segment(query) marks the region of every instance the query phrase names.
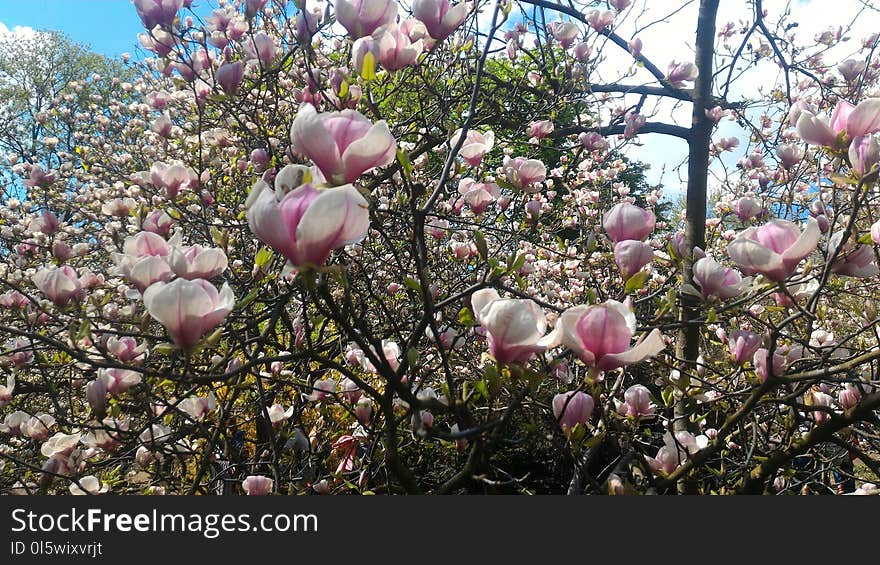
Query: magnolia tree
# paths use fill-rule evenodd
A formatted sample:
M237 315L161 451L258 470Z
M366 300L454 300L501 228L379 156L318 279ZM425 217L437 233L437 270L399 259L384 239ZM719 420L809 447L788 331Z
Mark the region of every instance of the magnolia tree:
M653 2L519 0L452 3L448 0L222 1L209 13L185 0L134 0L144 52L135 78L117 84L126 97L96 100L70 126L71 151L6 161L17 179L1 207L0 328L5 386L0 386L0 491L7 493L583 493L875 493L880 467L877 282L880 227L877 200L880 118L878 36L851 39L851 21L815 37L799 34L791 15L750 0L719 14L719 0L702 0L662 13ZM662 216L662 190L631 181L642 169L623 155L655 137L683 140L677 155L686 205L679 218ZM674 23L689 33L690 61L668 60L646 40L652 27ZM75 96L53 98L51 114L67 115Z

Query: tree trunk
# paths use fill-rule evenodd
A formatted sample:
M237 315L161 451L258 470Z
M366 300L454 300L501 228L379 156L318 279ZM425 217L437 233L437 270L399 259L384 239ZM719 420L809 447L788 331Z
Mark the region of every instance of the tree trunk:
M682 268L682 284L693 284L693 258L692 251L695 246L705 248L708 166L712 123L706 116L707 105L711 102L715 28L715 23L719 0L701 0L697 25L695 63L699 71L694 87L692 122L689 139L688 174L686 201L686 227L685 231L686 251ZM676 355L679 360L683 387L687 389L689 376L696 368L696 361L699 354L699 326L687 324L700 315L700 301L688 294L680 293L679 321L683 324L676 341ZM687 395L683 395L674 406L673 431L688 431L692 403ZM678 491L683 494L695 492L695 486L685 478L679 482Z

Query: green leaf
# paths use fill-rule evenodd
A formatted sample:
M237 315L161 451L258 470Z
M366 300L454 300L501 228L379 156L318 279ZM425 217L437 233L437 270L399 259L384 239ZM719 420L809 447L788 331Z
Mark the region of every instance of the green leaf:
M222 328L218 328L208 336L205 340L205 346L211 348L216 347L219 343L222 336Z
M588 449L597 447L604 441L605 437L605 433L600 433L590 438L583 444L583 448ZM580 426L580 424L577 425Z
M475 242L480 258L484 260L488 259L488 246L484 236L481 231L478 230L474 232L474 236Z
M254 288L251 292L238 302L237 309L242 310L248 306L258 297L260 292L260 288Z
M718 319L717 313L714 307L709 309L709 311L706 318L706 323L711 324L711 323L715 323Z
M272 250L266 247L262 247L257 253L255 259L255 263L258 268L261 268L267 265L272 261L274 254Z
M646 282L648 278L648 273L645 271L640 271L632 276L626 281L625 288L626 293L631 293L643 287Z
M850 177L847 177L836 173L832 173L828 175L829 180L836 184L849 185L854 185L859 184L857 180Z
M407 153L401 150L397 150L397 159L400 163L403 170L407 179L412 176L413 167Z
M75 339L78 341L82 339L91 335L91 324L88 318L82 320L78 329L75 335Z
M416 367L419 359L419 352L416 348L412 347L407 350L407 356L408 362L410 367Z
M493 363L487 365L484 374L488 389L489 394L493 397L497 396L500 391L501 379L500 375L495 364ZM486 397L490 399L490 396Z
M153 349L153 353L163 355L169 355L174 352L176 348L173 344L167 343L161 343L156 345Z
M461 325L469 327L479 325L475 319L473 314L470 309L465 307L460 310L458 314L458 320Z
M421 286L418 281L414 279L409 277L404 277L404 285L417 292L421 292Z
M482 381L474 381L474 387L479 395L483 398L488 399L489 397L489 391L486 382Z
M665 406L670 407L674 404L674 390L672 386L667 386L661 393L661 397L663 401Z
M508 272L513 272L517 271L523 267L526 259L524 254L519 254L509 266L508 268Z

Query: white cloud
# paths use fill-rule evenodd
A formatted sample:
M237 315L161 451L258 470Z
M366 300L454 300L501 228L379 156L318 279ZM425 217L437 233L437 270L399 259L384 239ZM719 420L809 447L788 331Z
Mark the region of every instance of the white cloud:
M10 34L25 39L30 39L34 37L39 33L30 26L14 26L10 31L9 27L2 22L0 22L0 36L5 36Z
M613 30L624 39L641 38L644 44L643 53L665 73L669 61L692 61L699 2L693 1L683 7L679 0L652 0L636 3L620 15ZM823 54L826 61L842 61L858 51L863 39L876 31L876 23L880 17L876 10L866 9L862 0L835 0L833 10L828 10L827 0L765 0L764 7L768 12L767 23L774 23L787 7L791 12L787 22L797 22L798 26L791 30L800 46L815 46L814 37L829 28L849 30L843 37L849 39L831 47ZM666 171L662 178L668 196L675 197L683 188L682 181L686 181L686 165L677 174L672 170L678 165L686 162L687 145L683 140L655 134L644 134L626 150L628 155L652 165L646 176L651 183L659 182L664 167ZM652 75L646 69L633 67L631 57L606 39L591 32L588 40L594 43L594 48L601 49L603 59L597 68L599 78L595 82L618 82L632 85L657 84ZM769 92L783 80L781 69L769 58L749 68L743 76L734 83L728 95L730 101L767 99ZM652 121L661 121L689 127L691 120L691 105L668 101L646 103L642 113L653 113ZM721 2L717 21L718 29L728 22L749 24L753 19L749 2ZM748 133L734 122L723 120L713 138L738 136L741 141L740 150L723 154L723 162L729 168L743 155L747 145ZM627 94L625 101L627 105L635 104L640 97ZM735 49L742 37L738 35L730 40ZM714 170L720 172L720 164L716 163ZM604 124L609 115L601 115Z

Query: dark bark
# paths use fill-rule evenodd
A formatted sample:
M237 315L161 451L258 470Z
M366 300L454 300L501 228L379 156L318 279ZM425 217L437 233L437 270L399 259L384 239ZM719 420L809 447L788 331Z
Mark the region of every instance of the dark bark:
M688 177L686 200L686 249L692 251L695 246L705 248L705 236L707 197L708 167L712 125L705 112L712 99L712 88L715 24L719 0L701 0L697 27L695 63L699 72L695 82L693 98L692 124L689 138ZM699 316L699 301L694 297L681 292L680 297L679 321L683 323L676 342L676 356L679 360L683 383L686 389L688 377L694 370L699 352L700 327L689 322ZM685 431L689 429L691 409L691 400L684 393L674 406L673 431ZM693 255L688 251L683 259L682 272L682 284L693 284ZM680 493L694 492L694 485L685 478L677 486Z

